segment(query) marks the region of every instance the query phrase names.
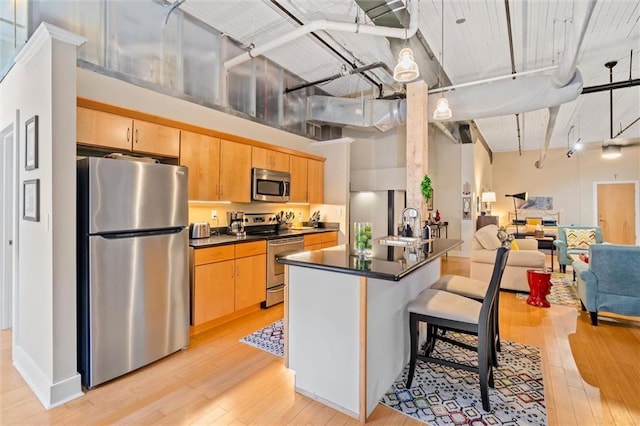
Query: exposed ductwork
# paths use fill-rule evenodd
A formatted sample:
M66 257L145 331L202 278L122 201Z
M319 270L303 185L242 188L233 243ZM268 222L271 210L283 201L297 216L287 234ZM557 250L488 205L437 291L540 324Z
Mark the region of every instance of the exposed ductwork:
M307 98L307 121L319 124L327 124L370 128L375 127L382 132L406 123L406 100L380 100L357 98L341 98L316 95Z
M315 20L296 29L289 33L268 42L261 46L256 47L224 62L224 66L228 69L247 61L266 52L312 32L321 31L336 31L403 39L407 39L413 37L417 31L419 21L418 0L412 0L409 2L410 14L410 19L409 28L406 29L354 23L355 24L324 20Z

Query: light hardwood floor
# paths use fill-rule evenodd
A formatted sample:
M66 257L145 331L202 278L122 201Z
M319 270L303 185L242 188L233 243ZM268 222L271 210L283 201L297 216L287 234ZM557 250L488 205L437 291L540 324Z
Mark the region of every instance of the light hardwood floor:
M282 317L283 309L281 305L246 316L230 324L194 336L188 349L88 392L82 397L46 412L11 364L11 331L0 332L0 425L33 424L257 424L261 425L356 424L355 420L293 392L293 373L285 368L281 359L241 343L238 339ZM548 425L640 425L640 322L601 319L599 327L590 326L588 315L572 307L553 305L548 309L529 306L510 292L503 292L500 309L501 332L503 339L541 347ZM421 424L380 404L369 419L369 423L382 425ZM469 275L469 260L450 256L443 259L443 273Z

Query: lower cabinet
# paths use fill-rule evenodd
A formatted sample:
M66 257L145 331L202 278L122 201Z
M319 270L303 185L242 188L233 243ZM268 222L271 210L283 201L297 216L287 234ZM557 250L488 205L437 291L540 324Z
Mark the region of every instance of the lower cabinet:
M197 326L232 314L243 309L253 306L257 306L266 298L266 241L256 241L245 243L196 249L194 255L195 271L192 310L193 325Z
M338 231L331 231L322 233L308 234L304 236L304 247L305 251L311 251L334 246L338 244Z

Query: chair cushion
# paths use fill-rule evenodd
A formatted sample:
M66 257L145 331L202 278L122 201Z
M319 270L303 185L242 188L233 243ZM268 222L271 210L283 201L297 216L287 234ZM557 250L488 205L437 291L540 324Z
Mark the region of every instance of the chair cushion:
M486 294L488 283L475 279L454 275L444 275L433 284L430 289L446 291L452 293L478 300L483 300Z
M482 304L479 302L469 298L444 291L427 288L420 293L414 300L410 302L407 308L409 312L473 324L478 324L480 311Z
M576 229L566 228L565 232L567 244L567 248L572 249L572 248L587 249L591 245L596 243L596 230L592 228L584 229Z
M500 240L497 235L497 227L492 224L481 228L475 233L475 237L485 250L497 250L502 244Z

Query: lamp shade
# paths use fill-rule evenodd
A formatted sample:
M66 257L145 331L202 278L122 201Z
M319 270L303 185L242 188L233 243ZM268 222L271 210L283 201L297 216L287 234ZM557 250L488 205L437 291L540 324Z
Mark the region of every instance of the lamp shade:
M621 156L621 146L617 145L606 145L602 147L602 157L608 159L610 159L617 158Z
M526 192L522 192L524 193L511 194L507 194L504 196L508 197L512 197L523 200L527 200L528 198L528 193Z
M481 201L484 202L496 202L496 196L495 192L483 192L481 195Z
M402 82L406 82L411 81L419 77L419 69L414 59L413 55L413 51L409 48L403 48L399 54L398 62L394 69L393 74L393 78L397 81Z
M443 97L439 98L436 105L436 109L434 111L433 118L436 120L446 120L452 118L452 112L449 105L447 98L443 96Z

